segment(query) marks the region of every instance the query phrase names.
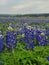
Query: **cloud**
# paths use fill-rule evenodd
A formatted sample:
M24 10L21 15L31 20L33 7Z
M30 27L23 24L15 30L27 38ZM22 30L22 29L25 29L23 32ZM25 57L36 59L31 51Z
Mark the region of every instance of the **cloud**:
M29 3L25 3L13 6L13 8L19 10L20 9L27 8L32 6L32 2L27 2Z
M48 7L49 9L49 0L45 1L47 0L31 0L33 1L29 0L27 4L27 2L24 4L25 3L21 4L20 4L16 6L13 8L18 14L22 13L23 14L36 13L48 13L49 11Z
M0 6L3 5L5 5L7 1L5 0L0 0Z
M34 13L32 14L37 13L49 13L49 0L0 0L0 14L25 14Z

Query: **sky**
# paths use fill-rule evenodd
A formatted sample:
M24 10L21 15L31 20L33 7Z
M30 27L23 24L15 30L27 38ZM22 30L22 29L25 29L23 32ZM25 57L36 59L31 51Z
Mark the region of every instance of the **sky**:
M36 14L41 13L39 14L44 13L49 13L49 0L0 0L0 14Z

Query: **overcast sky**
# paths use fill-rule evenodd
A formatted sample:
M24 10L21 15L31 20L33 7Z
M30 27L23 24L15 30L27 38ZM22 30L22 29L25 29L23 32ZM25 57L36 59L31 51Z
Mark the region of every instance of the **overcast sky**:
M41 13L49 13L49 0L0 0L0 14L28 14Z

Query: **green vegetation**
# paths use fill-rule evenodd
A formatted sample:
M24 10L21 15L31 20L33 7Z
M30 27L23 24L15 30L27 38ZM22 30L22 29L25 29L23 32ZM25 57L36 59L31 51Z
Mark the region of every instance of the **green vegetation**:
M0 53L0 61L2 61L3 65L49 65L49 60L48 62L46 58L49 54L49 46L35 46L34 49L30 50L28 50L24 49L24 47L23 42L19 41L18 40L16 47L16 48L11 51L9 51L5 48L3 52Z
M29 17L27 16L32 17L41 17L39 16L43 17L41 16L48 17L49 15L49 13L45 13L41 14L17 14L19 15L15 14L10 15L12 14L0 14L0 17Z

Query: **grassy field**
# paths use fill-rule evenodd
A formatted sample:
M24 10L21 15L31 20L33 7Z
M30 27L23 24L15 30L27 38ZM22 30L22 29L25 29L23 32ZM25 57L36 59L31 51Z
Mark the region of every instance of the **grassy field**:
M10 51L5 48L4 47L4 51L0 53L0 63L1 61L3 65L49 65L49 61L45 58L48 56L49 56L49 46L35 46L34 49L30 50L27 50L23 48L23 43L22 42L18 42L18 45L17 43L16 48L11 51Z

